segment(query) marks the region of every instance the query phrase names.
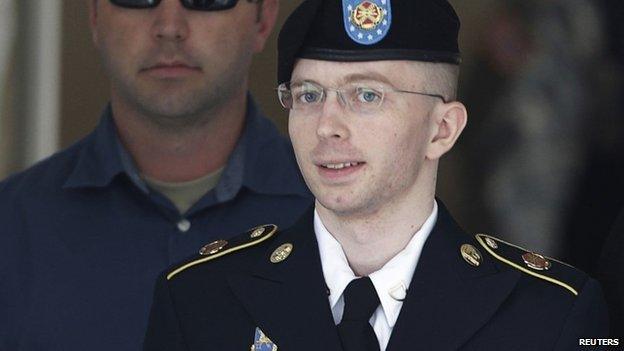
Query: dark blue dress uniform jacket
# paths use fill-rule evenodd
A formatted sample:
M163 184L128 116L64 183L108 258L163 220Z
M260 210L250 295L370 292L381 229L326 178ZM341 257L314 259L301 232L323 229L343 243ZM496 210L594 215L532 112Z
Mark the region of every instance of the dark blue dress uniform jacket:
M238 234L271 216L285 226L292 225L313 202L301 178L289 143L250 103L244 132L229 160L217 187L202 198L186 214L180 214L170 201L140 182L139 175L120 151L110 110L105 111L100 124L93 133L69 148L0 183L0 351L85 351L134 351L141 350L156 278L162 270L194 253L205 242Z
M547 274L564 282L570 289L526 273L495 258L476 239L461 230L444 207L440 206L439 218L424 247L396 325L393 330L387 349L391 351L406 350L582 350L578 338L593 338L606 335L608 326L606 308L599 285L583 273L555 261ZM164 274L157 284L144 347L144 351L212 350L219 351L250 350L256 328L260 328L280 351L340 351L341 347L331 313L313 226L313 212L309 211L295 226L253 246L183 269L168 279ZM460 255L461 244L470 244L479 249L483 256L479 267L470 266ZM292 254L281 263L271 263L269 258L274 250L284 243L293 244ZM500 242L495 254L511 256L521 254L521 250ZM248 233L231 246L242 245L247 239Z
M614 224L610 234L605 242L601 256L599 260L596 275L603 286L610 314L610 335L615 338L620 338L621 342L624 342L624 246L624 210L622 210L619 215Z

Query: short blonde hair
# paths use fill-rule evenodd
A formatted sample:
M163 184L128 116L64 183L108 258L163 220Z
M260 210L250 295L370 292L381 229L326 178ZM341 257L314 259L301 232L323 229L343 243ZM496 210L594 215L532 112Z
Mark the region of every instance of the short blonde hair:
M414 61L413 63L417 68L419 72L424 73L422 89L427 93L443 95L446 101L455 101L457 98L457 90L460 70L458 65L443 63L434 63Z

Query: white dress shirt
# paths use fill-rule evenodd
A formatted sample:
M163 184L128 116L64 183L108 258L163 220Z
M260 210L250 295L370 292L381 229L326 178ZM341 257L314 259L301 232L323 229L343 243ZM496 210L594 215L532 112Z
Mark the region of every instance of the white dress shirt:
M412 237L406 247L389 261L379 270L374 272L369 275L381 302L369 321L373 328L377 337L381 351L385 350L398 317L408 288L410 284L424 244L434 226L437 219L438 206L435 200L432 212L422 226ZM315 209L314 220L314 228L319 247L322 266L325 281L330 292L329 301L335 324L339 324L342 318L344 307L343 293L347 285L354 279L358 278L350 267L341 245L326 228Z

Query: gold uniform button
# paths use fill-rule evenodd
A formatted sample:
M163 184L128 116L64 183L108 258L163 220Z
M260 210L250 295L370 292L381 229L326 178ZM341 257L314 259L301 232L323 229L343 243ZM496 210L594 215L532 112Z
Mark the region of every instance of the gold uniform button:
M466 262L475 267L479 266L482 260L480 252L472 245L468 244L464 244L460 247L460 251L463 258Z
M276 249L273 252L270 257L270 262L275 263L279 263L284 261L291 253L293 249L293 245L289 243L287 243L280 246Z
M227 241L223 240L218 240L213 242L212 242L204 246L200 249L199 254L203 256L215 254L225 247L228 243Z
M529 268L536 270L547 270L551 267L551 263L543 256L532 252L528 252L522 255L523 260Z
M265 232L265 228L263 227L257 227L251 232L250 237L252 238L256 238L260 236Z
M489 237L486 237L485 240L486 244L491 248L493 249L497 249L498 247L498 246L495 240Z

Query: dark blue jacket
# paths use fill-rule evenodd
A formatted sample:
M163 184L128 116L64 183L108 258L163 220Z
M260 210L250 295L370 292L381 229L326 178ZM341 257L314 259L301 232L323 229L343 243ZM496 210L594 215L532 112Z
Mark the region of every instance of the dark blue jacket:
M119 142L109 108L105 111L100 124L93 133L69 148L0 183L0 350L78 350L135 351L141 349L156 276L166 267L194 253L205 243L246 230L260 221L269 221L282 226L291 225L312 203L298 170L290 145L267 119L261 116L250 102L243 135L230 158L218 185L185 214L180 214L169 200L148 188L141 180L131 159Z
M598 262L598 266L596 272L596 276L603 286L605 292L605 296L609 307L610 318L611 336L620 339L624 344L624 240L624 210L622 210L613 225L611 232L605 242L601 256Z
M596 350L579 346L579 338L605 337L608 326L606 307L599 285L584 273L557 261L551 261L550 270L540 271L528 268L521 258L526 251L483 235L471 236L463 232L444 207L440 206L438 220L424 246L403 306L390 338L387 351L420 350L538 351L543 350ZM341 345L331 312L313 225L313 212L309 211L294 227L262 237L251 238L250 232L235 238L214 255L226 254L211 260L199 256L180 266L182 270L171 269L160 278L156 289L144 351L222 351L249 350L256 338L256 328L262 331L280 351L341 351ZM463 244L468 244L480 251L480 264L476 267L467 263L459 252ZM277 248L287 243L293 245L290 255L280 263L271 263L270 258ZM265 344L255 350L272 350Z

